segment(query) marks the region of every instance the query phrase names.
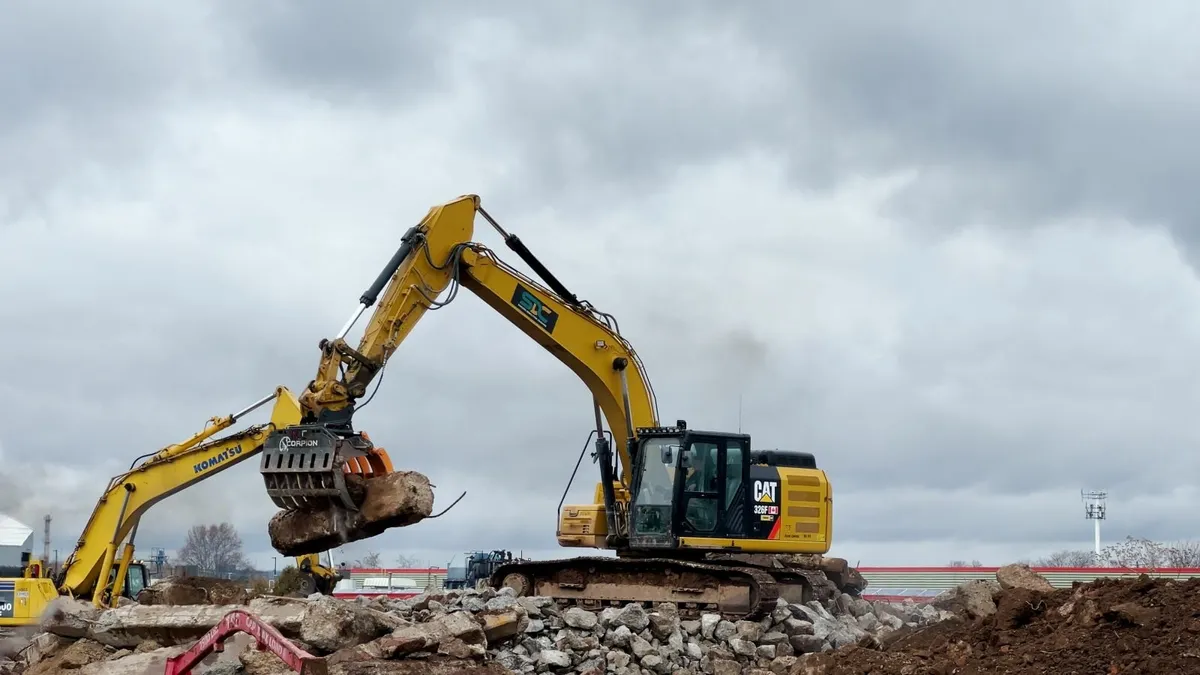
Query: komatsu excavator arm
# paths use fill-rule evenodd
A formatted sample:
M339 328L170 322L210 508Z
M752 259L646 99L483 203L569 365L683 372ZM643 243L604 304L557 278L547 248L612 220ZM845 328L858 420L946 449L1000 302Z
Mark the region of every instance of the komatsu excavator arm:
M279 387L275 392L237 413L210 419L204 429L181 443L170 445L149 456L139 457L128 471L112 479L97 503L73 550L55 580L59 593L89 599L97 606L111 606L124 593L134 550L134 543L141 516L152 506L165 498L257 455L271 431L298 423L301 418L299 401L287 388ZM236 423L247 414L272 401L274 405L269 421L220 438L212 437ZM333 572L314 564L315 554L298 561L298 566L310 568L316 587L331 587ZM127 589L135 595L139 589Z

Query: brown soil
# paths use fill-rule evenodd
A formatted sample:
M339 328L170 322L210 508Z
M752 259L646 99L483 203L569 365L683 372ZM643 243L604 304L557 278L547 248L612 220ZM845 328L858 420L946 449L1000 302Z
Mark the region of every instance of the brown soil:
M1121 675L1143 674L1156 675L1200 673L1200 578L1183 581L1143 578L1128 580L1102 580L1048 593L1013 588L996 595L998 610L994 615L972 621L952 620L917 630L903 630L891 635L882 650L854 646L805 658L793 672L808 675Z
M198 605L202 604L225 605L236 605L245 604L252 596L241 583L223 579L200 577L172 577L157 582L138 594L137 603L148 605Z

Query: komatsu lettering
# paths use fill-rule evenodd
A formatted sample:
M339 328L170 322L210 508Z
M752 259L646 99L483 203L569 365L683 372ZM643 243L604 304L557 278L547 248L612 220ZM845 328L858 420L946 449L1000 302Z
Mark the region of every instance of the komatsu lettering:
M194 465L194 473L199 474L215 466L224 462L230 458L241 454L242 450L241 446L237 445L203 461Z

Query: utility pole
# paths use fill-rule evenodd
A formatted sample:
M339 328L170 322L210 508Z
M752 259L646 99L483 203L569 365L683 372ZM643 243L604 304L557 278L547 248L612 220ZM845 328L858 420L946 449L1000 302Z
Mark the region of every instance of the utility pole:
M1086 519L1094 522L1094 546L1096 555L1101 556L1101 542L1100 529L1101 521L1106 519L1107 513L1106 504L1107 492L1102 490L1081 491L1081 497L1084 503Z
M43 548L42 563L44 567L49 564L50 554L50 541L51 515L48 514L44 516L44 525Z

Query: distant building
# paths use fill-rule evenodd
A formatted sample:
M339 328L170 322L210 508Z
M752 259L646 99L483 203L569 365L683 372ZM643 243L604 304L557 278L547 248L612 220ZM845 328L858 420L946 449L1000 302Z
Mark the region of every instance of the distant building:
M22 554L31 554L33 544L33 529L6 515L0 514L0 576L19 576L22 566Z
M352 598L360 596L373 597L382 596L401 599L415 597L427 590L441 590L444 586L447 568L343 568L339 571L346 577L333 591L334 597L345 598Z

